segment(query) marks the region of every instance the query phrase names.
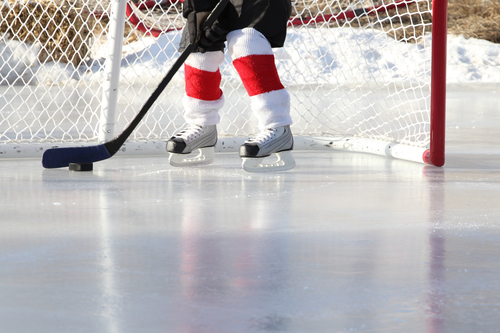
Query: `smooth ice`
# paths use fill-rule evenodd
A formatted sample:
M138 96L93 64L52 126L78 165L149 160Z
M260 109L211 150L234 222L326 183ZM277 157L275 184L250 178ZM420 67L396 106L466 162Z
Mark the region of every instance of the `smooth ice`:
M337 152L294 152L297 168L284 173L252 174L243 171L237 154L217 154L214 165L182 169L168 166L167 156L132 158L114 158L95 164L93 172L71 172L66 169L44 170L39 160L0 160L1 201L0 208L0 332L180 332L429 332L499 332L500 326L500 151L498 140L500 130L500 88L487 91L465 89L448 92L447 152L446 165L440 168L359 153Z

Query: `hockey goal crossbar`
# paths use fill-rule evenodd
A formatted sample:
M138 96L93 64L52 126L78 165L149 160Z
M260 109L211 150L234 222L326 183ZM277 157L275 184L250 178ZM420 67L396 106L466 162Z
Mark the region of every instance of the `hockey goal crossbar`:
M290 20L288 24L290 26L300 26L307 25L311 23L316 23L329 22L333 20L339 21L342 20L347 20L368 15L374 15L378 13L408 6L417 2L413 0L400 0L390 4L385 4L372 7L368 7L352 10L340 12L335 14L319 15L315 17L303 17ZM128 20L140 31L150 36L157 37L164 33L178 30L183 28L171 28L163 30L147 26L139 17L136 10L146 10L159 5L159 3L155 1L148 1L135 5L129 2L127 4L126 12ZM173 2L168 0L166 1Z

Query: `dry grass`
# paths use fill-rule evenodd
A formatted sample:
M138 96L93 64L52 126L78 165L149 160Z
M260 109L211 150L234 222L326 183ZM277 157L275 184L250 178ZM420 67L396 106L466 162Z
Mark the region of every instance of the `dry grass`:
M73 63L76 67L87 57L89 50L86 41L89 35L91 22L84 12L69 4L67 0L63 0L58 3L48 0L41 0L37 2L22 1L24 2L10 0L8 6L6 3L0 4L0 32L18 40L28 43L38 42L41 46L39 61L61 61L67 63Z
M452 34L461 35L467 38L473 38L484 39L496 43L500 43L500 1L496 0L449 0L448 15L448 32Z

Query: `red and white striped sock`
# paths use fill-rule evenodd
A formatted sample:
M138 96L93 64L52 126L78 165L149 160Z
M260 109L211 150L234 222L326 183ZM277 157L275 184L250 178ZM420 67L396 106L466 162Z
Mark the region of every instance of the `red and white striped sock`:
M274 55L270 44L262 34L253 28L245 28L245 29L233 31L227 35L228 47L228 53L250 97L252 109L255 113L258 119L260 129L273 128L292 124L292 120L290 116L290 96L282 84L279 77L274 60Z
M218 112L222 107L224 103L224 96L220 88L221 78L219 67L222 63L224 59L224 54L220 51L215 52L197 53L192 53L187 59L184 66L185 74L185 89L186 93L183 99L184 113L184 117L187 123L205 126L219 124L220 118Z

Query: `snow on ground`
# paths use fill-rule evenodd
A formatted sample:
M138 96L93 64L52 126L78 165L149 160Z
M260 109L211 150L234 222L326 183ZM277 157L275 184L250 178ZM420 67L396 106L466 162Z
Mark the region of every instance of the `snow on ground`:
M467 39L462 36L448 36L447 58L448 62L447 71L447 79L449 83L466 83L473 82L496 83L500 83L500 44L492 43L488 41L471 38Z
M275 50L279 71L285 84L300 84L312 81L316 82L338 84L366 82L375 79L408 81L425 80L429 73L429 57L431 38L427 37L417 44L407 44L396 42L382 33L341 28L329 30L327 34L323 29L298 29L289 31L285 48ZM69 80L103 80L105 76L103 64L106 52L106 45L99 45L93 49L93 62L76 70L69 64L54 63L40 64L36 58L40 48L4 38L0 38L0 80L1 84L30 83L63 83ZM500 83L500 45L486 41L449 35L448 40L448 83ZM157 39L145 38L124 47L121 74L125 82L132 82L138 78L145 82L166 72L177 56L176 47L180 38L180 32L171 32ZM225 66L221 71L226 80L238 79L232 66ZM178 75L174 80L181 80L183 75Z

